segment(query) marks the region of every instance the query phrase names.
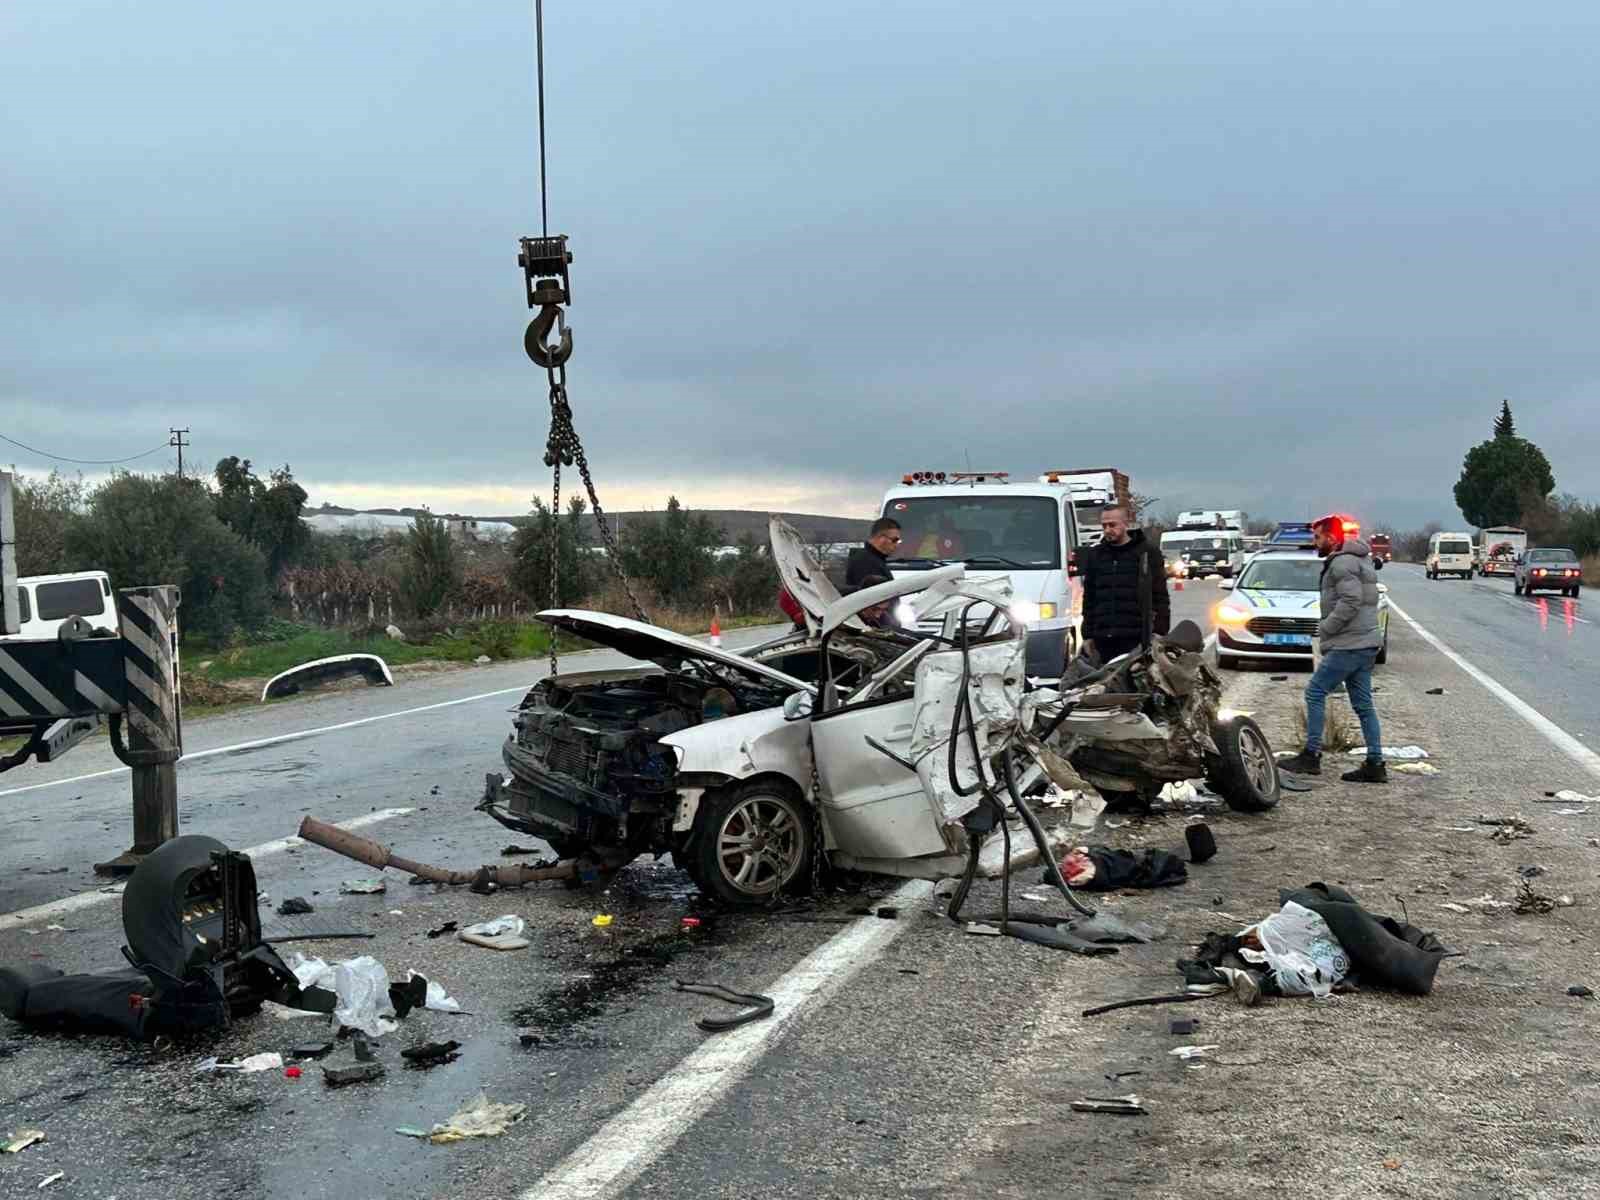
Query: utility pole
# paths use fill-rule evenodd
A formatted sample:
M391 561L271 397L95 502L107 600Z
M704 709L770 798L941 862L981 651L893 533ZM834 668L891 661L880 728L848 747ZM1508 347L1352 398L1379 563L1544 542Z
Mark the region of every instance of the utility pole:
M177 472L179 479L183 478L184 473L183 462L183 449L192 443L184 441L184 436L190 432L189 428L185 427L181 429L169 427L169 445L177 447Z

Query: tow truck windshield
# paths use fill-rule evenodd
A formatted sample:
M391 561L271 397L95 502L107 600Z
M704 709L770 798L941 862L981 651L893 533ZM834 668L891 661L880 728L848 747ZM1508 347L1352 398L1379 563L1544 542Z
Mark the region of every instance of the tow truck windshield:
M886 502L883 515L899 522L903 534L898 556L890 560L894 567L911 569L926 568L946 563L961 562L976 566L1000 566L1032 570L1048 570L1060 567L1062 542L1058 502L1046 496L957 496L956 495L902 496Z

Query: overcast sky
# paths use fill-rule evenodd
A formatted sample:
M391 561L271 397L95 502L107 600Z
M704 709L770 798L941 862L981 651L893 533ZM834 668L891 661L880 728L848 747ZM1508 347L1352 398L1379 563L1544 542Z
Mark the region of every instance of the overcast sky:
M1515 5L1481 0L1048 3L549 2L546 13L551 227L574 239L571 398L607 506L660 505L671 490L690 504L865 514L903 470L1120 465L1162 506L1242 507L1269 520L1349 508L1371 521L1460 523L1449 494L1464 450L1487 434L1502 396L1553 462L1559 489L1600 497L1600 154L1600 7L1588 0ZM186 424L202 466L228 453L291 466L317 501L517 513L547 487L545 382L520 349L526 318L515 239L539 229L532 3L50 3L0 5L0 433L62 455L105 460L149 449ZM5 445L0 460L46 470L50 461Z

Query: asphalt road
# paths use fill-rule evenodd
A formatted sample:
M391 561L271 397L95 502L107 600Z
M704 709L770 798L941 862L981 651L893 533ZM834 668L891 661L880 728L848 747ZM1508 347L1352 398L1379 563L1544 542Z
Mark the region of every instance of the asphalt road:
M471 1015L415 1014L380 1049L390 1071L381 1083L331 1092L315 1077L193 1075L198 1059L286 1049L319 1023L254 1017L203 1043L166 1049L0 1028L0 1129L43 1128L50 1140L0 1162L0 1194L19 1194L61 1170L57 1191L76 1196L353 1198L387 1196L969 1196L1245 1194L1563 1196L1588 1194L1600 1162L1600 1078L1591 1065L1595 1003L1564 995L1574 982L1600 987L1595 951L1600 815L1564 815L1541 794L1564 786L1600 793L1600 781L1405 621L1397 621L1378 693L1388 742L1425 745L1441 774L1362 789L1327 775L1268 815L1206 814L1222 849L1182 887L1096 897L1111 912L1156 924L1166 937L1108 958L1082 959L1012 941L964 936L940 915L942 902L889 882L782 914L720 914L701 907L666 865L637 864L600 896L553 887L487 897L390 880L385 896L339 896L339 881L368 871L314 847L286 846L257 860L271 900L306 895L318 912L277 925L294 932L353 927L378 933L371 942L309 944L328 958L369 951L398 976L412 967L442 982ZM291 835L301 814L376 822L364 832L418 858L460 865L494 860L511 835L472 809L533 663L461 672L193 723L180 782L186 828L252 847ZM1176 989L1172 962L1209 930L1232 931L1274 910L1278 887L1341 881L1378 912L1406 911L1458 950L1427 999L1371 993L1241 1008L1223 1000L1081 1018L1085 1006ZM0 850L0 912L13 913L82 893L96 899L62 916L0 920L0 962L35 959L78 971L116 968L121 940L114 897L100 900L87 865L127 845L127 776L67 781L114 765L87 746L55 768L9 773L0 792L15 834ZM1385 570L1392 598L1421 628L1578 739L1592 737L1577 682L1597 666L1592 626L1508 604L1509 586L1425 582L1412 567ZM528 1117L500 1138L438 1147L395 1134L396 1127L428 1127L480 1092L529 1105ZM779 995L774 1020L708 1038L692 1022L716 1003L670 990L675 976ZM1303 672L1230 672L1230 702L1252 711L1287 750ZM503 912L526 917L533 946L501 955L426 930ZM1525 865L1545 869L1532 883L1577 903L1542 917L1473 905L1480 895L1511 899ZM1128 848L1181 846L1183 814L1116 823L1093 836ZM424 1036L462 1041L462 1058L428 1072L402 1071L396 1049ZM1073 1114L1069 1100L1132 1091L1147 1099L1147 1118ZM1514 811L1530 818L1532 837L1493 843L1477 814ZM1174 597L1176 613L1204 620L1221 592L1199 580ZM1181 1011L1202 1018L1196 1037L1172 1038L1166 1022ZM894 891L897 920L849 916ZM1219 1047L1189 1064L1167 1054L1184 1041ZM980 884L967 911L996 907L998 888ZM367 722L250 748L229 748L353 721ZM532 1027L541 1040L524 1049L514 1031Z

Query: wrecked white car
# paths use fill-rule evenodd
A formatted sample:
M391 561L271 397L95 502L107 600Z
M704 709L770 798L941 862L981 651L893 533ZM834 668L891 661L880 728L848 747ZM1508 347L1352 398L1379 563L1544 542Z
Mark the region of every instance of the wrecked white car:
M986 843L1000 842L1001 786L1012 795L1045 784L1045 764L1058 768L1094 747L1093 729L1107 725L1118 741L1156 736L1158 775L1139 770L1137 753L1114 757L1135 779L1125 786L1111 770L1097 771L1100 785L1144 793L1167 778L1206 773L1201 761L1176 766L1165 726L1134 723L1127 695L1108 707L1077 712L1078 693L1030 689L1025 677L1023 627L1014 622L1004 579L974 585L959 564L893 580L840 599L792 528L774 519L771 546L785 585L807 613L807 630L740 654L611 614L561 609L539 614L551 625L654 665L557 676L537 683L518 708L502 754L508 774L491 773L481 808L508 826L546 839L563 858L586 854L606 868L667 851L704 891L732 903L764 903L792 884L807 884L824 848L835 867L936 879L976 870ZM918 629L868 628L856 614L897 601L912 606ZM1029 813L1023 814L1040 845L1045 836ZM1043 743L1054 738L1062 753L1054 756Z

